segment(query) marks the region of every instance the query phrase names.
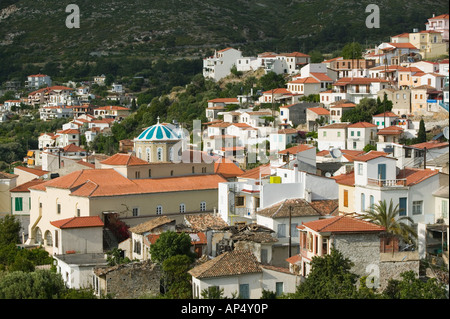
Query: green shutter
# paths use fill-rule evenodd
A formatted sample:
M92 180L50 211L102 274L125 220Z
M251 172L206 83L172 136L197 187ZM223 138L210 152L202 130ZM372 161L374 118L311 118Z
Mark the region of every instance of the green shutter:
M23 209L23 204L22 197L16 197L15 200L15 211L22 211Z

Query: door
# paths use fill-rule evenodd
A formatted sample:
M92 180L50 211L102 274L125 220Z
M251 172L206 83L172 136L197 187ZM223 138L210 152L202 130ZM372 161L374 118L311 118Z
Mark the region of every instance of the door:
M378 164L378 178L381 180L385 180L386 178L386 164Z

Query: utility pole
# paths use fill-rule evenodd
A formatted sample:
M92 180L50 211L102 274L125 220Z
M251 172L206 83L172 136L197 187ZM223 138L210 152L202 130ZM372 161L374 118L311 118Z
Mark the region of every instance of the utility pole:
M289 249L288 257L291 257L291 225L292 211L292 207L290 204L289 209L289 245L288 249Z

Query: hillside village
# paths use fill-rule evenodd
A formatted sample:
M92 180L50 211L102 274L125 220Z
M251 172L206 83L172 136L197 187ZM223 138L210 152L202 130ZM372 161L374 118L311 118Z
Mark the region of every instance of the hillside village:
M161 294L162 266L152 260L151 248L165 232L189 234L195 261L189 272L193 298L205 298L204 292L223 288L223 297L261 298L265 290L280 296L292 293L308 278L314 258L330 255L334 247L353 262L352 271L359 277L369 276L368 267L378 267L379 292L403 272L412 271L418 276L442 278L438 271L422 273L421 263L425 260L448 271L449 152L448 133L449 103L448 14L430 17L423 29L392 36L390 41L367 50L358 58L335 57L313 64L309 55L299 52L280 53L266 52L246 58L238 48L226 47L203 59L203 78L214 82L235 81L247 73L276 74L286 78L286 86L229 97L209 99L203 113L207 121L194 122L194 132L187 131L182 123L157 121L132 139L121 140L116 154L97 153L89 147L99 135L111 136L113 125L133 115L133 97L121 83L112 83L101 107L90 102L98 98L91 90L92 85L105 85L105 74L84 83L54 84L50 76L43 74L29 75L26 82L27 94L4 102L0 107L0 123L14 120L17 115L26 116L26 109L38 109L39 118L46 121L63 118L68 121L55 131L40 133L37 149L29 149L21 164L0 174L0 214L15 216L21 225L19 247L27 249L43 247L51 256L67 287L76 289L91 288L97 297L131 298ZM383 202L398 207L398 218L406 218L417 235L412 243L402 235L392 236L387 228L364 218L370 210ZM107 252L118 251L132 262L112 266L108 263ZM443 280L448 290L448 273ZM362 118L366 111L370 120Z

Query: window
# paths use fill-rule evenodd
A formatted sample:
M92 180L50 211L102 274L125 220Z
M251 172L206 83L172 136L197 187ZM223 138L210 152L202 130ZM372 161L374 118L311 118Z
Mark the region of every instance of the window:
M357 135L358 137L361 136L361 132L359 131L357 131Z
M200 211L206 211L206 202L202 201L200 204Z
M57 214L61 214L61 204L58 203L57 206Z
M23 210L23 201L22 197L16 197L15 200L15 211L17 211L18 212Z
M365 210L365 194L363 193L361 193L361 212Z
M286 236L286 224L278 224L277 230L278 238L285 238Z
M337 137L341 137L341 132L337 132Z
M183 203L179 205L179 212L181 213L185 213L185 204Z
M448 218L448 209L447 204L448 206L448 201L446 200L442 200L441 203L441 212L442 218Z
M363 165L362 163L358 163L358 175L363 175Z
M323 131L323 137L326 137L327 136L327 132L325 131Z
M322 255L327 255L328 253L328 243L329 239L323 237L322 240Z
M296 238L298 238L298 232L297 228L298 224L296 223L292 223L291 226L291 237Z
M163 211L161 204L160 206L159 204L156 208L156 213L157 215L161 215Z
M132 215L133 217L137 217L139 214L139 209L138 207L134 207L132 210Z
M46 231L45 235L46 245L51 247L52 245L53 247L53 243L52 236L50 231Z
M243 196L236 196L235 201L235 203L236 207L240 207L245 206L245 197Z
M248 299L250 298L249 289L249 284L240 284L239 287L239 297L243 299Z
M276 296L281 296L283 293L283 282L276 282Z
M158 147L160 148L157 148L157 159L158 161L162 161L163 156L162 153L163 152L162 148Z
M370 207L368 208L373 209L375 203L374 202L374 196L372 195L370 195Z
M412 207L413 209L413 215L417 215L422 214L422 211L423 201L413 201Z
M343 194L344 196L344 202L343 200L344 204L344 207L348 207L348 190L344 190Z
M399 216L406 216L407 214L407 198L405 197L401 197L403 198L399 198Z
M148 172L149 178L153 175L152 174L151 170L150 168Z
M351 131L351 136L354 136L354 131Z
M140 173L141 172L137 171L135 173L135 178L138 179L140 178Z
M80 209L79 208L75 211L77 211L77 217L80 217L81 213L80 214Z

